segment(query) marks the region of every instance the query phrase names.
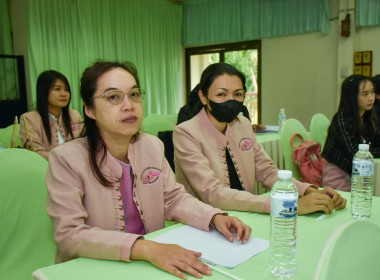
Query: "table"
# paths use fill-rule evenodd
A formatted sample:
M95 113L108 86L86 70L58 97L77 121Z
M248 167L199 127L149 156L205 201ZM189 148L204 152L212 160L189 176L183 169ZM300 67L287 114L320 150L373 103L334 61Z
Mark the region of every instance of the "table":
M39 269L33 273L32 280L90 280L105 279L110 280L133 279L166 279L180 279L156 268L152 265L146 262L138 261L130 263L82 258L79 258L68 262ZM297 272L294 278L302 280L308 279L312 279L321 253L325 243L332 232L340 225L346 222L354 220L351 216L350 207L350 193L342 192L340 193L349 200L345 209L337 211L324 219L319 221L314 220L322 214L316 213L298 217L297 228ZM255 256L246 262L232 269L220 268L245 280L250 279L260 280L265 279L274 279L270 273L268 267L268 250L265 251ZM253 235L259 238L268 239L270 230L269 223L270 216L266 214L233 211L229 211L230 215L238 216L243 221L251 226L253 230ZM380 226L380 197L373 197L373 203L372 216L367 220ZM203 279L231 280L227 277L216 271L213 271L213 275L209 277L204 276ZM148 239L182 225L178 224L147 235ZM196 279L190 275L187 279Z
M281 144L280 135L279 133L262 133L260 134L255 134L256 137L259 143L261 144L268 155L272 160L275 166L279 169L283 169L285 168L284 161ZM269 190L265 188L259 183L258 182L256 186L257 194L262 194L268 191Z

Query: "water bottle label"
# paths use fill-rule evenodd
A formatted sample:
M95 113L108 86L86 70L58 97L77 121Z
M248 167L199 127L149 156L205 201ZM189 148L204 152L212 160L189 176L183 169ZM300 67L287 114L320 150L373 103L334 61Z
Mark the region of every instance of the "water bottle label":
M373 176L373 163L372 161L356 159L356 160L353 161L352 168L352 175L355 176Z
M292 218L296 217L297 213L298 204L298 200L288 200L276 199L272 198L271 203L271 215L275 217L288 218Z

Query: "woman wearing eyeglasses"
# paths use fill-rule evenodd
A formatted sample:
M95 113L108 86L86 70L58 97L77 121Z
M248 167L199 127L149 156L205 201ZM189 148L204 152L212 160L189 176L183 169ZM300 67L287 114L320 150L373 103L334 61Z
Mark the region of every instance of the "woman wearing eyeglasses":
M142 100L144 92L140 87L136 69L132 63L97 62L84 71L81 80L81 94L85 109L85 137L74 140L53 150L50 155L50 163L47 173L47 184L49 193L46 210L52 219L57 247L57 261L61 262L77 257L85 257L120 261L145 260L159 268L186 280L186 272L198 278L211 274L210 268L199 260L201 253L187 250L177 245L161 244L143 239L144 234L163 228L165 219L178 221L208 231L211 224L231 241L233 240L232 232L237 232L237 240L247 241L252 229L234 217L225 216L223 211L204 204L187 193L181 185L176 183L174 174L164 156L163 145L156 137L139 132L143 116Z
M82 119L80 115L77 111L69 109L71 97L71 92L70 85L67 79L62 73L52 70L41 72L37 80L37 109L33 111L23 114L20 119L20 137L25 147L28 147L48 160L50 150L59 145L80 135L82 127Z
M322 184L338 190L347 191L351 191L352 160L358 149L360 143L366 144L370 144L370 151L374 157L380 157L380 135L376 123L375 113L373 109L375 98L374 86L370 78L360 75L351 75L344 80L341 87L341 95L339 107L331 122L322 155L327 161L322 172Z

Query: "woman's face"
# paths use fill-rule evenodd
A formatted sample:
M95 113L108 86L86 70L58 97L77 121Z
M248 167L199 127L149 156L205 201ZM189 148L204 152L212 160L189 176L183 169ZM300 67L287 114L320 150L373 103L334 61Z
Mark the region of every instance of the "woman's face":
M66 85L61 79L57 79L54 83L52 87L50 88L48 98L48 111L51 112L59 111L63 108L67 106L70 100L70 93Z
M209 99L217 103L221 103L230 100L234 99L240 102L243 102L245 97L245 93L241 79L237 75L233 75L224 74L217 77L211 85L208 91L208 99ZM200 97L203 104L208 106L208 101L205 95L202 93Z
M362 81L359 87L358 102L360 115L362 116L365 112L372 109L375 100L375 96L373 84L369 81Z
M130 140L132 136L138 132L142 121L143 113L142 100L131 99L128 94L129 93L135 92L138 87L135 79L129 72L121 68L115 68L99 76L97 83L97 89L93 96L94 100L94 104L93 108L87 107L85 104L85 112L87 116L95 120L101 135L104 141L110 140L114 141L121 140ZM128 95L124 95L124 100L119 104L112 104L112 97L115 91L126 93ZM104 97L104 94L108 94L108 98Z

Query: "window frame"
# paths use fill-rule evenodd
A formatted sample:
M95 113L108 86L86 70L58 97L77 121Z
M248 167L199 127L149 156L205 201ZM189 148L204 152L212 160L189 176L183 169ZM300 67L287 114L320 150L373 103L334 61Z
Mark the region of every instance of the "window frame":
M258 122L261 123L261 70L261 40L251 40L249 41L245 41L230 43L219 44L203 46L185 48L185 58L186 80L186 102L188 102L189 95L191 91L191 66L190 57L193 55L198 55L215 53L219 53L220 62L224 62L225 58L225 52L246 50L253 49L257 49L258 53L258 62L257 67L258 71L257 76L257 81L258 87L257 98Z

